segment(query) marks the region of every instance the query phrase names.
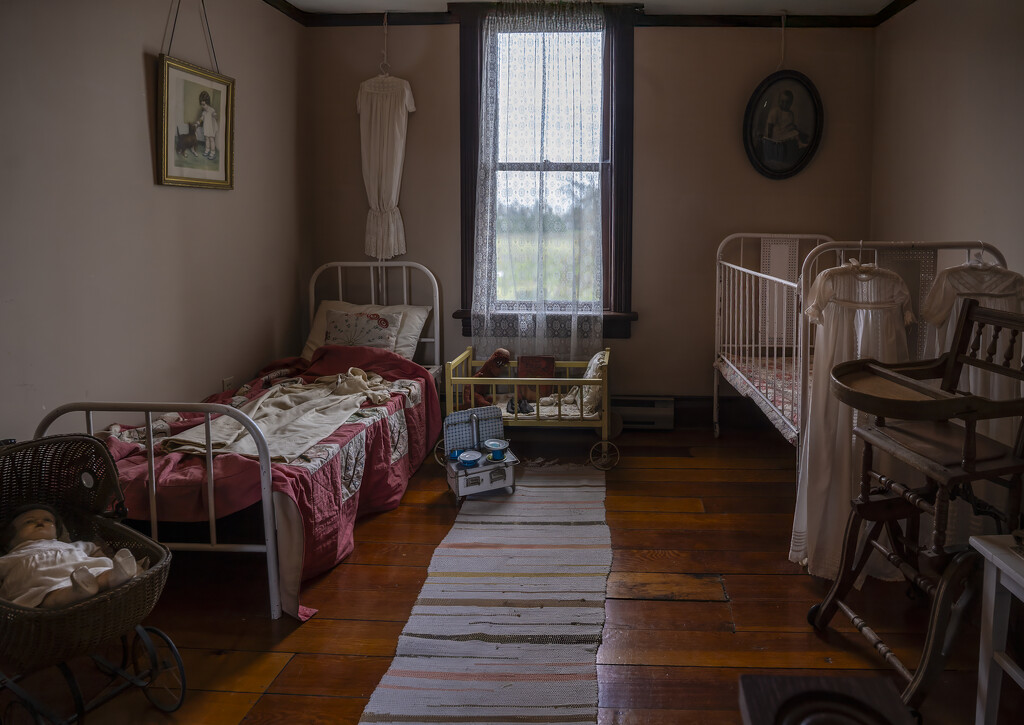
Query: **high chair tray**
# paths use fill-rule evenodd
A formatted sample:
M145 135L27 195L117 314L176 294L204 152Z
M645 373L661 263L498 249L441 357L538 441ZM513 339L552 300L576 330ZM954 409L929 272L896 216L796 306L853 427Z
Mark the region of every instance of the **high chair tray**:
M841 363L832 368L830 386L831 392L837 399L853 408L875 415L908 420L945 420L955 417L969 417L983 409L988 400L979 396L950 393L900 372L898 366L889 366L869 358Z

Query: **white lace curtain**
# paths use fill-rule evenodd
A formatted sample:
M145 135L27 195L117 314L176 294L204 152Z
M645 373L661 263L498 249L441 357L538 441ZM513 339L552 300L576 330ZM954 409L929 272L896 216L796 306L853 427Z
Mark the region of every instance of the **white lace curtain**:
M604 16L601 8L590 4L526 2L499 6L484 20L479 164L477 186L472 327L474 347L484 357L497 347L507 347L516 357L525 354L550 354L562 359L587 360L603 343L602 214L601 210Z

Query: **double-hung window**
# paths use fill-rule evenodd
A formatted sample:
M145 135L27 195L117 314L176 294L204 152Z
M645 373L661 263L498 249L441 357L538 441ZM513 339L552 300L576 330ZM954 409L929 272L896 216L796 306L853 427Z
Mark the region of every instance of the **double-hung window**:
M464 319L464 332L470 333L474 294L481 295L481 269L490 270L484 282L491 290L493 316L522 332L533 324L537 337L554 338L587 333L588 319L571 317L574 310L595 314L604 321L604 337L629 337L630 289L632 150L632 7L607 6L598 11L598 23L536 23L522 20L489 28L490 40L484 43L487 6L451 6L460 15L462 51L462 309L455 315Z

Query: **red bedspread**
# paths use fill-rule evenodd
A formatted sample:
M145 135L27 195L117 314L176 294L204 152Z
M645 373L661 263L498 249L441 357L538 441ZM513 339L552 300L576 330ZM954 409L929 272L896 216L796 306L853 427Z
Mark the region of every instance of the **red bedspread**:
M419 365L390 352L374 348L329 346L319 348L310 362L294 357L270 363L256 378L238 390L215 395L203 401L238 405L285 379L300 377L306 383L322 376L343 373L354 367L377 374L393 384L391 398L384 406L366 405L332 434L309 449L301 461L272 465L273 491L284 493L296 503L303 521L304 547L302 578L306 579L332 567L350 553L353 547L352 530L356 517L397 507L410 478L429 453L440 432L441 416L436 388L431 374ZM163 521L203 521L207 520L205 457L183 453L161 453L158 445L156 464L158 518ZM229 515L260 501L258 460L233 454L214 455L216 517ZM108 442L120 472L130 518L149 519L147 457L138 447L111 437ZM200 414L182 414L180 421L171 423L168 432L171 436L202 421Z

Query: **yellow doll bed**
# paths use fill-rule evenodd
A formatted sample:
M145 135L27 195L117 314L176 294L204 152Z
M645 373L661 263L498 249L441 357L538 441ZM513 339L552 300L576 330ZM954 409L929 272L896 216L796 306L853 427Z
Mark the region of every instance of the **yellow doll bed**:
M484 388L492 403L502 410L504 427L592 428L602 439L591 447L589 455L591 464L602 470L609 470L619 462L619 450L610 440L611 422L608 387L610 348L599 352L588 361L556 361L553 375L549 377L516 377L518 361L510 361L508 377L473 377L487 360L474 358L472 346L445 364L445 399L446 415L468 407L464 393L469 385L482 392ZM513 405L510 411L507 402L522 399L527 390L542 392L530 405L531 412L521 412Z

